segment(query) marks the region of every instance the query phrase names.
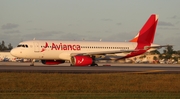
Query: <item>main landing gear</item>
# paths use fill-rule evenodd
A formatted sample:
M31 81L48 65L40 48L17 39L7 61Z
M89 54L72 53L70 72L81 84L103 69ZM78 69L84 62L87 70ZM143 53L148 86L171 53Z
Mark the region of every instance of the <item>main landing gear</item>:
M98 64L94 63L94 64L89 65L91 66L98 66Z
M96 57L94 56L92 56L93 63L89 66L98 66L98 65L95 61Z

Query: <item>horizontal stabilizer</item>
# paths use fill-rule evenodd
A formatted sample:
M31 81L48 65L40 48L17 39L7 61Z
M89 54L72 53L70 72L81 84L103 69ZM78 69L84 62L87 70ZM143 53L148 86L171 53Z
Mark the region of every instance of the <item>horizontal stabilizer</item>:
M159 49L163 47L172 47L174 45L161 45L157 46L150 46L146 48L154 48Z

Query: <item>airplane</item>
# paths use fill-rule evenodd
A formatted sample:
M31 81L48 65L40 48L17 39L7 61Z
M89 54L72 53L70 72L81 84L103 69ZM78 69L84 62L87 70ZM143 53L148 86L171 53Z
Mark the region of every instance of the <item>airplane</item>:
M19 43L17 47L12 49L10 52L13 56L20 58L32 59L33 60L37 59L41 60L42 64L51 65L56 65L61 64L66 62L64 61L68 61L70 62L70 66L98 66L97 62L96 64L97 57L95 56L100 55L104 55L116 60L132 57L143 54L150 51L156 50L163 47L166 47L166 45L162 45L162 46L153 43L157 24L158 20L158 15L154 14L151 14L149 18L136 36L128 42L118 42L88 41L63 41L43 40L34 40L24 41L20 43ZM34 66L34 61L32 61L30 65L30 66Z

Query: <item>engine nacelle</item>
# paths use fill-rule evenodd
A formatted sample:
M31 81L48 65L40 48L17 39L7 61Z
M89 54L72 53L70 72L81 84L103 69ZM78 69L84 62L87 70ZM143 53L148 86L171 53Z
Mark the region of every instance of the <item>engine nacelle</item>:
M57 65L65 62L65 60L41 60L42 64L51 65Z
M87 66L92 64L93 62L92 58L88 56L78 55L76 56L72 56L71 58L71 62L73 66Z

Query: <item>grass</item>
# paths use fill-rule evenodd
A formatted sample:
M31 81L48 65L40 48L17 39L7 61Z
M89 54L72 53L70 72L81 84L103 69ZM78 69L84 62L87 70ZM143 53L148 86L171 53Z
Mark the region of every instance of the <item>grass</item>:
M143 99L145 98L150 99L154 98L159 99L180 98L180 74L137 74L115 73L93 74L64 74L52 73L48 74L42 73L0 73L0 99L12 99L16 98L21 99L37 99L60 99L58 98L67 99L75 98L80 99L94 99L117 98L124 98Z

